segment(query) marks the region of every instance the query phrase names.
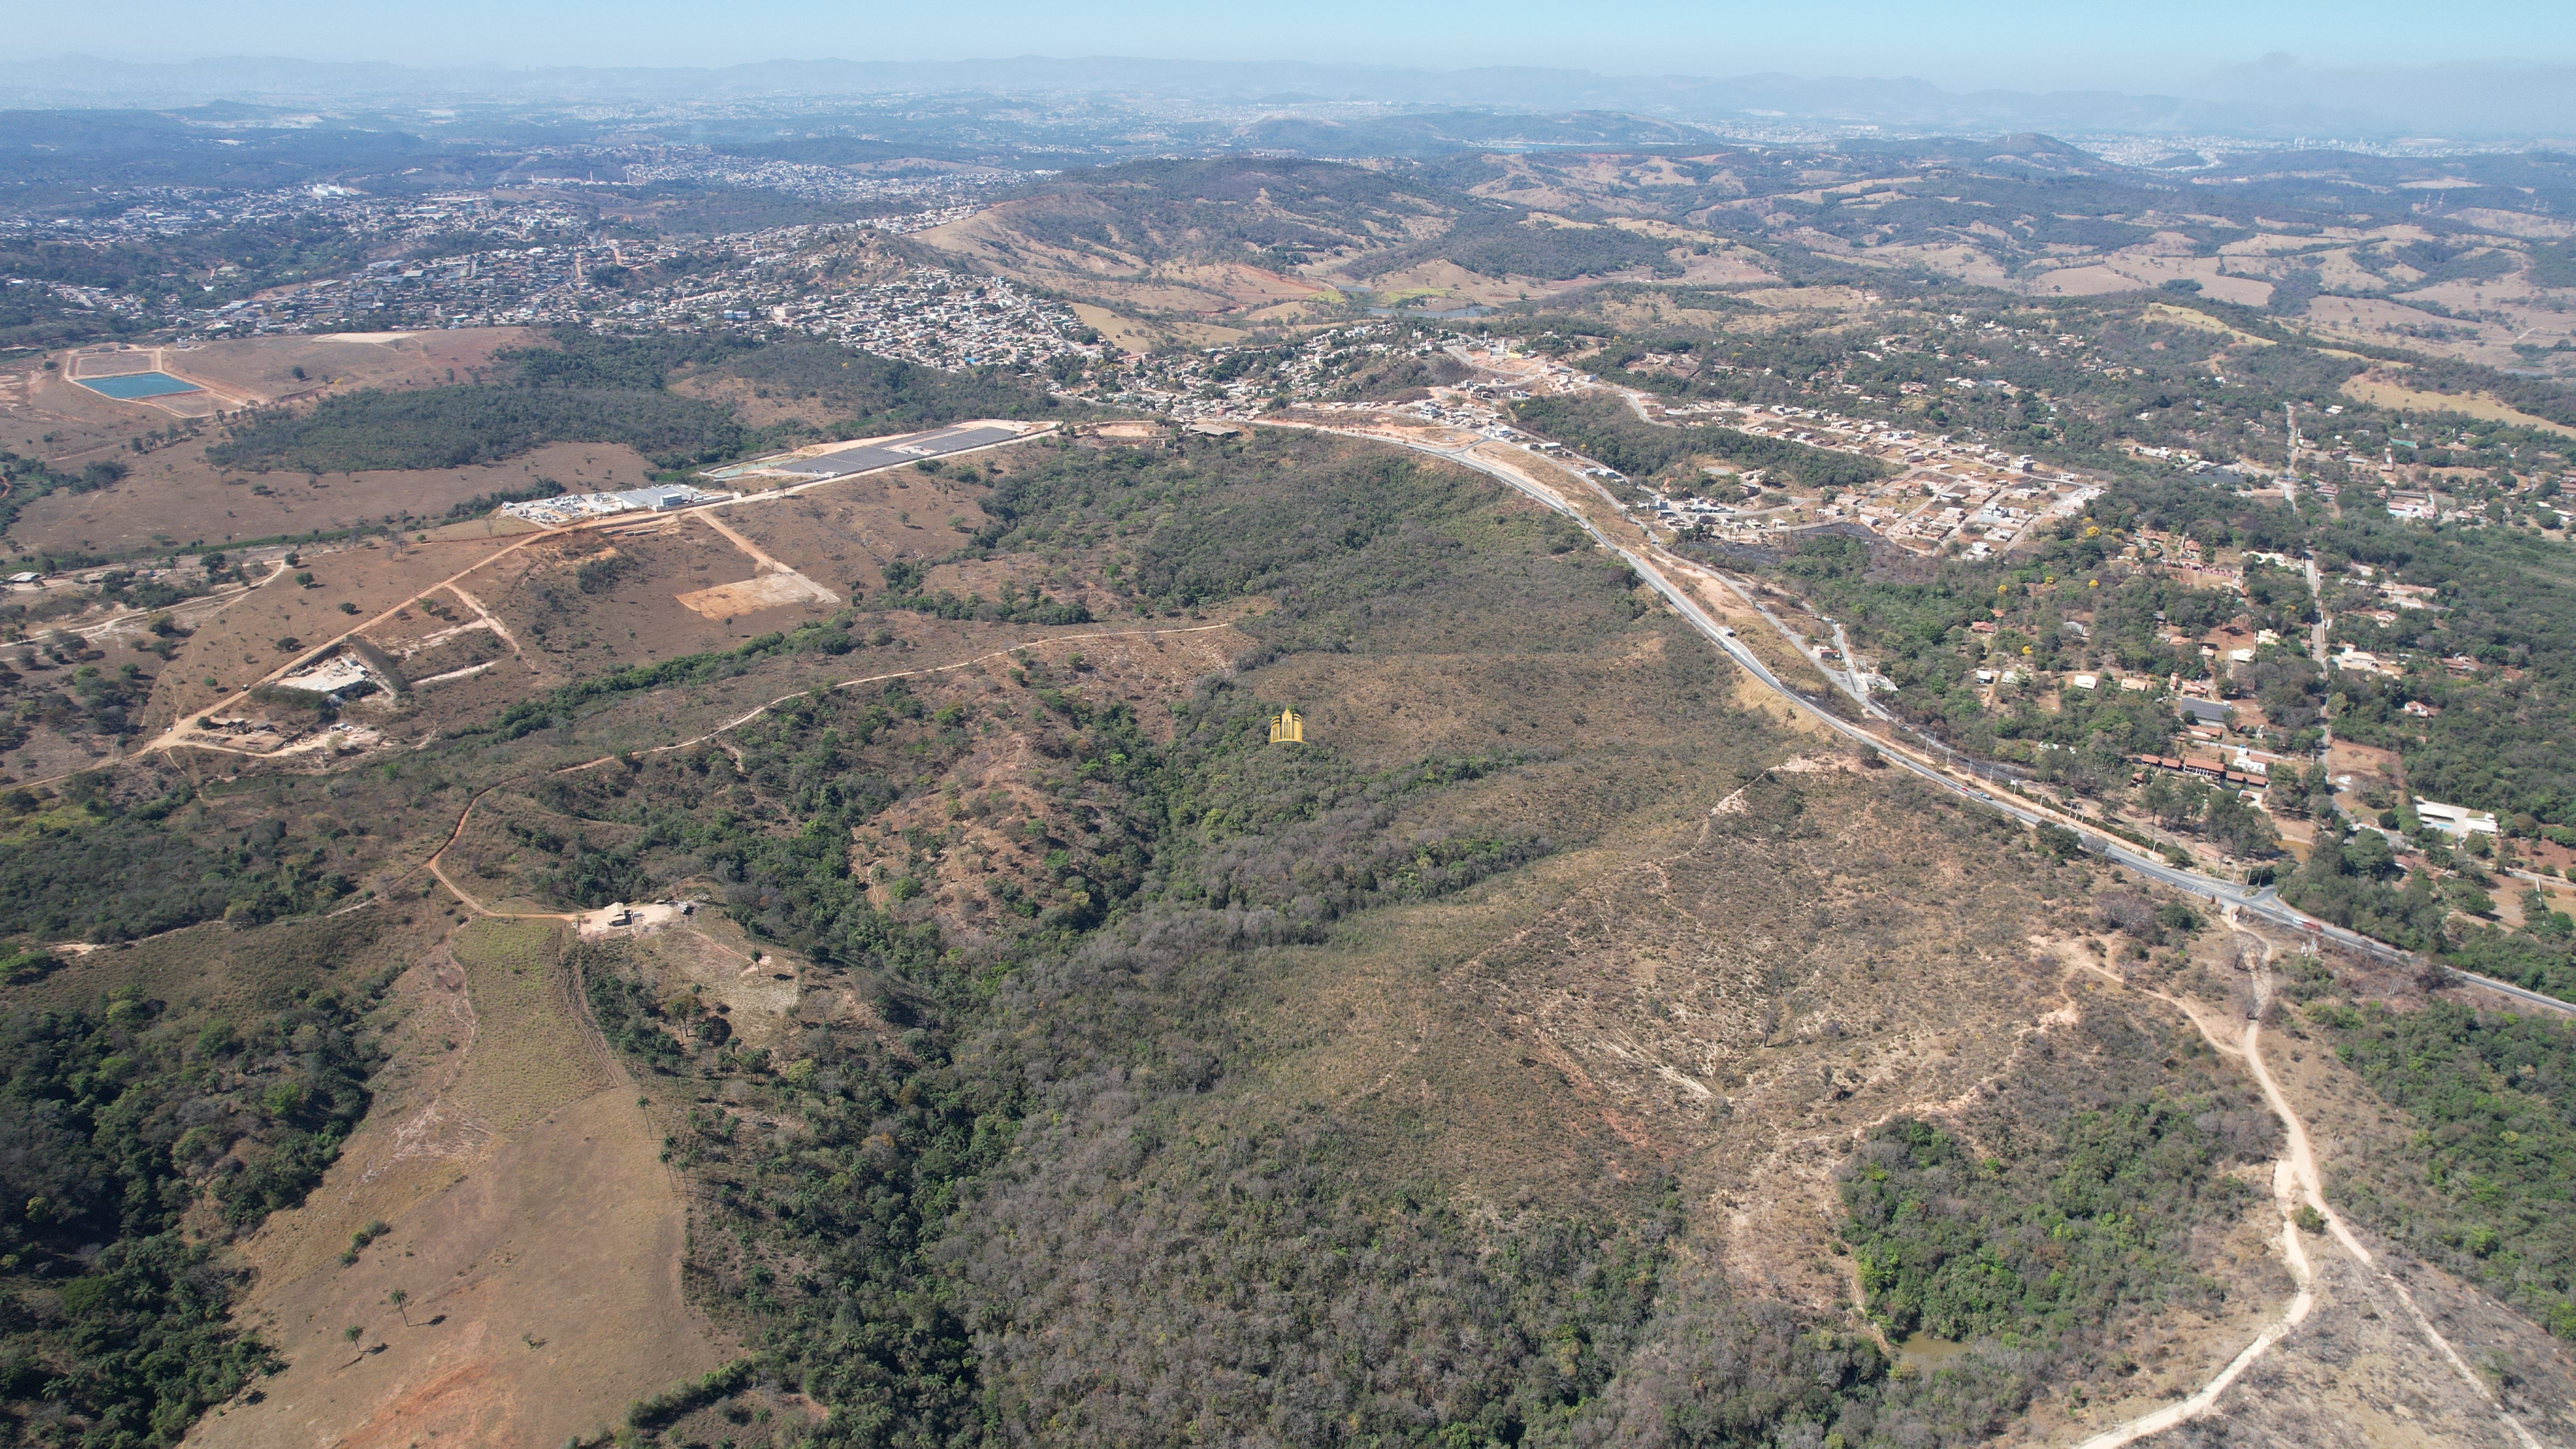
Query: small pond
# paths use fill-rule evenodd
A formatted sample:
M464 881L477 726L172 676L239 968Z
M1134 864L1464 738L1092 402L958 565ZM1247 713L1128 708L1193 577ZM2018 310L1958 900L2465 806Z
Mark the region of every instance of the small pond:
M1899 1362L1920 1371L1927 1372L1968 1349L1971 1345L1918 1332L1896 1342Z
M109 397L124 400L133 400L201 391L196 384L156 371L74 379L80 385Z

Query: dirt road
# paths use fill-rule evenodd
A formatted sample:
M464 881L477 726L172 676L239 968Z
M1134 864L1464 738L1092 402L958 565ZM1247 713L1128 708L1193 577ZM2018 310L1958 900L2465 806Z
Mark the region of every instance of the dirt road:
M522 535L447 577L407 595L403 602L359 623L312 648L301 652L248 687L213 705L185 716L158 736L134 750L129 758L185 747L240 754L251 754L197 736L190 725L195 717L238 710L249 700L253 689L272 682L369 630L389 623L417 597L443 589L457 593L489 621L493 616L464 592L463 583L478 572L522 550L579 532L633 524L632 516L613 515ZM739 496L682 510L699 516L758 560L765 560L772 571L791 572L712 516L712 510L785 499L822 486L870 475L854 472L761 493ZM1032 430L1018 437L962 451L960 455L1009 446L1052 434L1052 427ZM518 651L518 641L493 620L496 630Z
M2308 1259L2299 1218L2302 1207L2317 1214L2334 1244L2399 1298L2423 1340L2494 1415L2508 1442L2524 1449L2542 1449L2537 1439L2514 1417L2419 1308L2411 1292L2364 1247L2323 1197L2319 1172L2307 1127L2280 1089L2263 1058L2261 1017L2269 999L2268 971L2259 977L2253 1014L2244 1021L2241 1038L2231 1043L2227 1030L2181 999L2147 992L2179 1010L2211 1046L2244 1062L2283 1131L2284 1150L2273 1171L2274 1200L2284 1218L2280 1242L2298 1290L2277 1319L2194 1394L2176 1403L2122 1423L2082 1441L2077 1449L2118 1449L2208 1414L2244 1371L2307 1319L2315 1302L2315 1271ZM2263 962L2267 967L2276 948L2262 940Z

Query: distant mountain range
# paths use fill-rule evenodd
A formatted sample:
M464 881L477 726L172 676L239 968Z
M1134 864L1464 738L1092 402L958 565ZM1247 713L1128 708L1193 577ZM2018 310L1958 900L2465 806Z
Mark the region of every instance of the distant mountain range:
M719 68L412 68L251 57L149 65L76 56L0 65L0 108L176 108L225 102L271 105L398 107L451 105L699 107L790 110L922 96L971 94L1057 98L1184 112L1249 111L1350 121L1352 108L1400 112L1478 110L1503 115L1594 114L1602 142L1643 141L1636 120L1691 128L1868 131L1907 135L2044 131L2056 134L2459 142L2576 143L2576 66L2495 62L2347 72L2306 67L2281 59L2215 70L2166 95L2097 91L1953 91L1908 78L1616 76L1573 70L1495 67L1450 71L1317 63L1215 63L1111 57L920 63L784 60ZM1537 144L1583 144L1584 136L1530 137Z

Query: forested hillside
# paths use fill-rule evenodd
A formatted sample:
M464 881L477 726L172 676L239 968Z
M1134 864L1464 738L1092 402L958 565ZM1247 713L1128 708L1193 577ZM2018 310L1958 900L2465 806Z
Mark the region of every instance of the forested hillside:
M382 1063L361 1022L387 984L369 960L378 933L369 923L302 923L224 937L220 932L161 942L159 967L181 962L189 1000L173 1001L132 981L95 989L115 976L56 961L12 963L12 982L52 999L13 1001L0 1021L0 1281L11 1310L0 1322L0 1435L22 1444L173 1444L204 1411L250 1389L279 1365L274 1336L232 1317L246 1275L230 1245L312 1190L370 1104L369 1075Z
M961 418L1041 416L1059 404L1031 379L994 369L948 373L824 344L753 345L747 341L666 336L614 337L566 328L552 346L500 352L501 380L400 391L366 390L330 396L308 410L256 413L231 425L206 454L218 466L255 471L437 470L493 463L557 441L626 444L662 468L680 469L805 440L815 431L849 437L913 430ZM813 425L803 430L754 430L723 402L671 390L681 376L702 392L728 378L812 404Z
M648 958L603 948L584 957L593 1010L636 1068L689 1106L671 1160L706 1187L691 1281L776 1376L830 1408L824 1442L1165 1441L1203 1424L1279 1442L1571 1443L1663 1423L1692 1444L1836 1433L1848 1443L1973 1443L2050 1391L2032 1363L1974 1355L1929 1381L1902 1375L1852 1321L1739 1291L1706 1264L1692 1147L1712 1121L1647 1112L1674 1154L1643 1170L1552 1069L1532 1075L1477 1043L1509 1029L1461 1001L1418 1068L1453 1105L1377 1100L1337 1066L1302 1086L1291 1064L1389 1047L1380 1012L1417 1013L1402 961L1423 948L1449 954L1552 896L1532 875L1574 850L1602 870L1633 831L1671 839L1692 873L1741 871L1783 839L1850 850L1858 795L1754 779L1786 741L1716 699L1721 667L1668 616L1634 604L1634 578L1560 545L1549 519L1459 472L1283 434L1168 453L1081 446L1033 450L1000 468L968 555L1104 565L1148 620L1266 600L1240 623L1256 652L1151 712L1122 697L1111 663L1025 651L992 677L804 696L713 750L567 777L536 795L571 834L625 839L611 865L647 881L712 870L739 920L873 1007L869 1017L753 1051ZM2168 1144L2149 1170L2058 1201L2056 1222L2112 1224L2178 1192L2203 1200L2108 1278L2142 1299L2201 1290L2179 1230L2237 1209L2219 1169L2262 1145L2256 1128L2194 1128L2189 1113L2242 1107L2205 1081L2206 1102L2155 1107L2146 1066L2091 1087L2110 1115L2029 1121L2034 1170L2081 1178L2135 1138ZM1348 690L1454 660L1477 648L1466 688L1521 681L1497 717L1369 724L1302 670L1327 669ZM1974 856L2012 855L2044 894L2010 909L1980 894L1968 929L1999 944L2035 910L2079 907L2083 874L1972 818L1943 813L1923 826ZM1752 810L1701 847L1656 804L1668 760L1753 784ZM2117 1303L2078 1321L2036 1313L1970 1326L2040 1340L2071 1375L2096 1374ZM1910 955L1940 926L1873 888L1838 905ZM1617 708L1658 744L1652 760L1564 728L1585 710ZM1348 1029L1308 1021L1313 991L1370 993ZM1292 700L1312 711L1308 747L1268 744L1270 715ZM1617 707L1548 681L1617 678ZM2011 1238L2021 1220L1989 1203L1976 1230ZM994 750L1026 738L1033 775ZM618 696L555 705L565 722ZM1514 992L1532 962L1477 990ZM2034 1067L2035 1101L2068 1090Z

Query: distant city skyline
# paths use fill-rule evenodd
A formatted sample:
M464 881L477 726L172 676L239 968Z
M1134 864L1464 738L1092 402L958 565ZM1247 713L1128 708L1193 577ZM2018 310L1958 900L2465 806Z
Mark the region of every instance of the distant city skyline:
M29 7L0 36L0 59L22 62L72 54L141 62L267 57L422 66L723 66L775 60L952 61L1027 56L1123 56L1216 61L1295 60L1453 69L1505 65L1585 68L1619 76L1724 76L1773 71L1802 76L1912 77L1955 88L2177 90L2245 84L2244 68L2267 65L2304 74L2469 63L2576 63L2576 6L2507 0L2441 7L2311 1L2250 5L2185 0L2154 6L2083 7L2015 0L1953 8L1870 0L1799 6L1600 0L1580 8L1506 0L1384 6L1329 0L1256 9L1164 0L1081 6L990 0L934 7L768 0L717 7L664 0L536 5L467 0L417 8L262 2L230 7L133 0L117 7Z

